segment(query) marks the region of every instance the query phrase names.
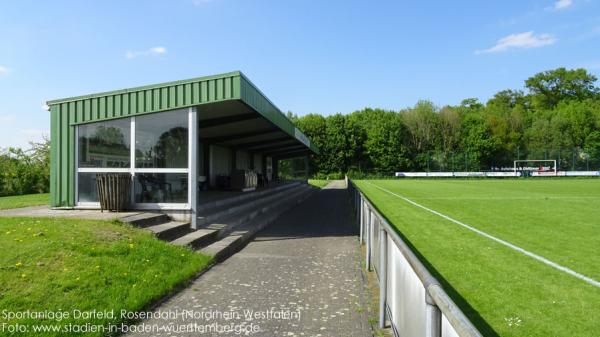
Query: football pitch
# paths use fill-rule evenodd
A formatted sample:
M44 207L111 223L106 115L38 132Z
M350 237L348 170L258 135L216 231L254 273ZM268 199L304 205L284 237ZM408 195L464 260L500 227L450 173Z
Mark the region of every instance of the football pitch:
M600 336L600 179L532 179L448 180L364 180L355 182L361 190L398 231L454 300L484 336L532 336L589 337Z

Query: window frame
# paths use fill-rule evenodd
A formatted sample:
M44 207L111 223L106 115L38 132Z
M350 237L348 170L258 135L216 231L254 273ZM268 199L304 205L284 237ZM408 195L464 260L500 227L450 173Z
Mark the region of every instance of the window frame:
M136 129L136 116L124 117L130 121L130 168L103 168L79 167L79 125L75 125L75 137L76 141L75 158L75 196L76 200L75 205L79 208L100 208L100 202L79 202L79 173L131 173L130 201L133 208L143 210L174 210L191 209L192 195L194 189L192 185L195 180L191 174L192 161L197 159L192 150L192 148L196 134L195 129L197 126L193 125L196 119L194 118L195 108L176 109L159 112L157 114L181 110L187 112L188 138L188 162L186 168L136 168L135 156L136 145L135 141ZM139 173L186 173L188 178L187 203L139 203L135 202L134 190L135 176ZM99 121L98 124L104 121Z

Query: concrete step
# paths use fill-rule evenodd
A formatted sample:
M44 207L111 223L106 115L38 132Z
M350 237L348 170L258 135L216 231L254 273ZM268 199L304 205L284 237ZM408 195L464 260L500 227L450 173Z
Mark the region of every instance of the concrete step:
M250 199L254 199L261 198L270 194L278 192L302 184L299 182L294 182L285 184L271 188L244 193L230 198L222 199L202 204L198 206L197 212L200 214L208 214L213 213L214 208L217 208L242 202Z
M166 241L170 241L185 235L191 231L190 223L188 222L169 221L169 222L152 226L149 226L145 228L155 234L158 238Z
M192 231L187 234L172 241L172 244L188 246L197 249L204 247L220 239L229 233L237 227L258 217L262 217L264 213L271 209L279 207L279 204L287 198L293 198L303 192L307 186L305 185L294 189L292 194L286 193L286 197L280 197L275 202L269 198L253 202L253 209L245 212L240 212L223 217L219 221L204 225L196 231Z
M121 218L120 220L129 223L134 226L144 228L161 224L169 222L170 218L166 214L158 213L152 213L148 212L146 213L142 213L129 216Z
M268 213L262 217L258 217L235 228L221 239L201 249L202 253L213 256L217 261L221 261L232 255L241 249L248 242L249 242L256 233L270 224L283 213L292 208L310 196L316 189L310 187L306 187L299 192L286 198L278 203L276 210Z
M266 202L271 202L280 198L283 196L302 188L307 185L301 184L294 184L293 186L283 189L277 190L276 192L272 192L259 198L253 198L241 201L235 204L230 204L224 205L205 211L204 214L199 215L197 222L198 227L203 227L214 222L221 221L222 218L235 214L247 211L255 208L259 205Z
M205 246L217 240L219 231L215 229L198 229L176 239L171 242L172 244L182 246L188 246L193 248L197 248Z

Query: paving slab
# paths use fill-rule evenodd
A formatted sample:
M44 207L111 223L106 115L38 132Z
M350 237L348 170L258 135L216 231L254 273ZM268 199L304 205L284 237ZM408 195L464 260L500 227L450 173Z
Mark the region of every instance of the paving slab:
M341 181L333 183L313 194L303 202L281 216L260 233L241 251L214 267L197 279L188 287L155 309L152 313L155 317L142 321L137 327L145 326L146 332L132 332L129 336L309 336L334 337L373 336L367 318L364 286L360 266L360 252L357 237L357 228L353 223L345 183Z

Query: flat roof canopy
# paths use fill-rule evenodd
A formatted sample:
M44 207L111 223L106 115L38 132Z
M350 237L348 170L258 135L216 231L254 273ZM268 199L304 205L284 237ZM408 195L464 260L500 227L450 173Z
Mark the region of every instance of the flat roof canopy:
M47 103L52 114L51 138L73 142L62 134L67 131L68 126L111 119L120 118L196 106L198 110L199 129L198 133L200 140L212 144L231 146L237 149L263 153L278 158L286 158L320 152L318 148L250 81L239 71L230 73L106 92L49 101Z

